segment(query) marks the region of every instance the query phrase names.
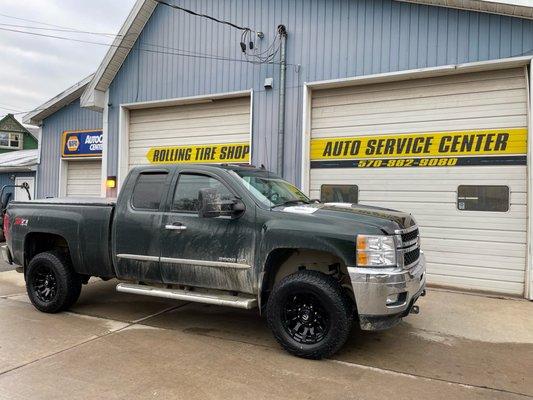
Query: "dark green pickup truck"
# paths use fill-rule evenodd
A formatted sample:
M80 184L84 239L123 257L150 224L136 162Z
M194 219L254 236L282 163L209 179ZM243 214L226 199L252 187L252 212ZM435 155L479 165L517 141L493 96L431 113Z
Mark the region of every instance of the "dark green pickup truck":
M117 201L109 199L53 199L11 203L3 220L8 244L1 249L5 260L20 266L19 271L24 272L28 294L34 306L42 312L54 313L67 309L78 300L82 285L92 277L120 279L117 290L122 292L249 309L255 308L264 313L276 338L287 351L301 357L318 358L330 356L345 343L355 317L363 330L378 330L393 326L410 313L419 312L415 302L425 291L425 261L420 249L418 228L411 215L392 210L342 203L325 204L310 200L293 185L265 170L241 166L173 165L161 167L137 167L129 173Z

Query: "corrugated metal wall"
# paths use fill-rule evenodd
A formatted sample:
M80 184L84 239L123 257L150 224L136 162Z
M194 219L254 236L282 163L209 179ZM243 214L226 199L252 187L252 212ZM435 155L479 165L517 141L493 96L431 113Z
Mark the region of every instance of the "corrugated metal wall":
M278 23L285 24L288 30L287 119L285 147L285 176L299 184L301 133L302 86L304 82L516 56L533 50L533 21L452 9L382 0L181 0L178 5L265 32L264 45L271 44ZM253 162L274 168L276 164L278 77L277 65L255 65L234 60L242 60L239 31L159 5L144 30L135 48L128 57L110 88L109 175L115 175L117 170L119 107L121 103L173 98L250 89L254 88ZM275 77L274 90L265 91L263 84L265 77ZM227 60L209 59L211 54Z
M79 99L58 111L43 121L41 143L41 162L38 169L36 188L36 198L57 197L59 192L59 171L61 152L61 139L62 133L66 130L78 130L101 129L103 124L102 113L80 108Z

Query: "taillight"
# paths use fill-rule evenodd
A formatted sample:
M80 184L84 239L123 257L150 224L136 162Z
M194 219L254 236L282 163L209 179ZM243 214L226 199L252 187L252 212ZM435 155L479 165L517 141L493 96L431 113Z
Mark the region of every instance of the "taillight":
M6 241L8 241L10 237L9 226L9 222L10 222L8 213L7 212L4 214L3 221L3 231Z

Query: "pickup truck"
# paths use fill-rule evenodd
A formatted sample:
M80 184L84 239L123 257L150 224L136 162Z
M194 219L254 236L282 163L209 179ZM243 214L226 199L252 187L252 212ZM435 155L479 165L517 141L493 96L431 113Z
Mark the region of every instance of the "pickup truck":
M391 328L410 313L418 313L417 299L425 293L425 260L421 251L417 224L410 214L392 210L347 203L322 203L311 200L293 185L268 171L250 166L214 165L139 166L130 171L117 199L52 199L11 202L3 220L8 243L2 247L3 257L24 273L28 295L33 305L42 312L56 313L69 308L78 300L82 286L92 277L119 280L117 291L186 301L257 310L264 315L276 339L285 350L299 357L317 359L330 356L342 347L349 335L354 319L364 331Z

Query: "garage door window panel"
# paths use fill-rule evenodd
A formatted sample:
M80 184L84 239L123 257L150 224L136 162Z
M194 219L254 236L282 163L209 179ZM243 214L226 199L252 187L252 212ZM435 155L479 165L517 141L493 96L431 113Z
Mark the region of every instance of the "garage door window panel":
M159 210L162 198L165 188L165 184L168 174L169 173L147 173L139 175L133 192L132 203L133 208L137 210L150 210L155 211Z
M457 209L461 211L477 211L500 212L508 212L510 207L510 191L508 186L484 185L486 186L461 185L458 188Z
M342 203L358 203L358 185L322 185L320 198L321 202L325 203L329 202Z

